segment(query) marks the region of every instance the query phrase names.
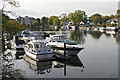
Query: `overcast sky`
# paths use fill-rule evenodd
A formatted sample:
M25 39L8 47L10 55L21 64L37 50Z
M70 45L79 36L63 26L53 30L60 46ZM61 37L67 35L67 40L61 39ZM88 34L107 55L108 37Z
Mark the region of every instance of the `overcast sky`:
M70 12L74 12L74 11L79 9L80 10L84 10L88 16L90 16L95 13L99 13L103 15L106 15L115 14L117 9L118 9L118 1L120 0L18 0L20 4L20 8L13 8L12 6L12 9L9 5L6 9L7 10L11 10L15 12L17 14L21 16L28 16L37 18L41 18L41 17L45 16L49 17L53 15L58 16L62 14L62 13L66 13L69 14Z

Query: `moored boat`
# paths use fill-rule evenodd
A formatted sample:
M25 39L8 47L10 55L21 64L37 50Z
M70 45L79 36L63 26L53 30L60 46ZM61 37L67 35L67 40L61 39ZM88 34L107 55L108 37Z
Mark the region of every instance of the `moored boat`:
M47 46L51 47L53 50L53 52L58 52L56 53L64 54L64 42L66 45L66 52L68 56L74 56L78 54L83 48L80 44L76 44L76 43L68 39L67 36L63 35L55 35L51 37L49 43L48 41Z
M24 50L24 44L25 42L20 38L23 36L13 36L13 39L11 41L11 48L18 50Z
M30 41L30 43L29 41L27 45L26 43L25 50L26 55L27 55L31 58L37 61L47 60L51 60L53 55L52 52L52 50L45 45L47 44L43 41Z

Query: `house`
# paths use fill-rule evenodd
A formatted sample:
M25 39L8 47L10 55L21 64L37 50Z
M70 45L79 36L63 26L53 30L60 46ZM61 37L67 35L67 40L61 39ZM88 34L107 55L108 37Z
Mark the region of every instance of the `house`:
M114 18L116 19L112 19L111 24L115 24L113 23L118 24L118 19Z
M88 20L87 23L89 25L94 25L93 20Z
M15 21L17 21L21 23L22 24L28 25L33 23L32 22L35 20L33 17L29 17L27 16L25 17L20 17L15 19Z

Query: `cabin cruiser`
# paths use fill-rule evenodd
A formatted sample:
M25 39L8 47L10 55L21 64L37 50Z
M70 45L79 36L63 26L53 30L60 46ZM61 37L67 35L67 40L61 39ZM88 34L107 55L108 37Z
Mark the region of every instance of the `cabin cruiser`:
M11 48L18 50L24 50L24 43L25 43L22 39L21 40L22 36L13 36L13 39L11 41Z
M26 42L24 43L28 43L30 40L31 35L30 37L31 34L30 31L24 30L26 31L22 31L21 33L21 37L22 36L24 37L22 39Z
M67 36L63 35L56 35L52 36L47 44L47 46L48 46L53 49L53 52L56 52L64 54L64 43L66 43L66 52L68 56L74 56L78 54L83 48L80 44L76 44L76 43L68 39Z
M31 58L37 61L46 60L51 60L53 55L52 52L52 50L48 47L47 47L45 42L42 40L41 41L39 40L40 41L33 40L29 42L25 45L25 51L26 55L27 55Z

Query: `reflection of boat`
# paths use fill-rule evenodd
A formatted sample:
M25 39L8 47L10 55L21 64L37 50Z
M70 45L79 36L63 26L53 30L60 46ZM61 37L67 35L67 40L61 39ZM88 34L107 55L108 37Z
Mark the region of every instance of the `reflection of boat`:
M29 66L32 70L37 71L38 74L41 74L50 73L50 72L52 68L52 61L47 61L41 62L37 62L33 60L26 55L24 56L24 60L28 62Z
M106 34L110 34L113 39L115 35L115 31L106 31Z
M24 43L25 43L22 39L21 41L22 36L13 36L13 38L11 42L11 48L13 48L17 50L24 50Z
M35 60L39 61L40 60L48 60L52 59L53 53L52 55L52 50L45 45L47 44L43 41L32 41L28 42L28 43L25 47L25 53L30 57Z
M83 71L84 65L83 64L78 57L79 56L73 56L68 59L70 60L62 61L53 61L54 68L62 68L67 66L80 67L81 67L81 71Z
M106 33L111 35L115 35L115 31L106 31Z
M72 55L77 55L79 52L80 51L84 48L79 44L76 44L76 43L68 39L67 36L63 35L55 35L51 37L49 43L48 41L47 46L50 46L53 50L53 52L63 53L62 54L64 53L64 43L66 43L66 51L67 55L74 56Z
M106 27L106 30L115 30L115 27Z
M16 52L15 54L15 58L18 59L23 59L23 57L25 53L24 51L20 52Z

